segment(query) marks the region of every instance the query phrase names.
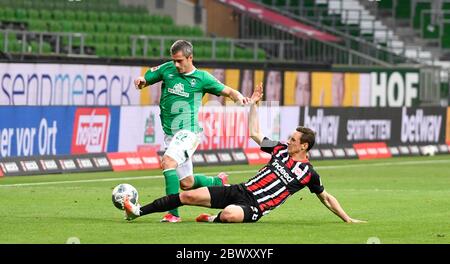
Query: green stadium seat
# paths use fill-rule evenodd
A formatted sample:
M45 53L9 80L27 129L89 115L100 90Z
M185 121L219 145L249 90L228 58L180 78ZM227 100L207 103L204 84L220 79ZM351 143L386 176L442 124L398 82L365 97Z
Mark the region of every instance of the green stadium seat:
M172 17L168 16L162 16L162 21L161 19L162 24L169 25L174 25L174 21L173 21Z
M423 2L420 2L416 3L414 16L413 21L413 27L416 29L420 29L422 16L422 11L431 9L431 3L427 2L428 3Z
M67 19L66 19L65 14L63 11L59 10L54 10L53 13L53 17L55 20L69 20Z
M94 37L95 35L95 40L97 44L107 43L107 36L110 34L95 34Z
M98 12L94 11L88 11L87 14L87 19L90 21L94 22L98 22L100 21Z
M142 26L142 33L144 34L156 36L161 35L161 27L153 24L149 24Z
M3 11L2 16L2 20L10 21L14 21L15 19L15 13L14 9L10 8L4 8Z
M121 57L127 57L131 56L130 46L127 44L123 44L121 45L117 45L118 56L119 55Z
M441 39L441 44L442 48L446 49L450 49L450 22L444 22L443 25L443 35Z
M121 19L123 19L122 14L117 12L112 12L110 15L110 20L111 22L120 23L124 20Z
M134 16L136 15L124 13L122 15L123 22L126 23L133 23L134 20Z
M21 21L26 20L28 16L27 11L28 10L20 8L15 10L15 20L17 21Z
M48 31L48 27L46 22L41 20L28 20L28 25L27 27L29 31L45 32Z
M28 11L28 18L33 20L37 20L40 19L40 14L38 10L30 9Z
M395 11L396 17L399 18L403 19L410 18L411 16L411 1L404 1L398 0L397 3L397 5Z
M63 30L62 23L59 21L48 21L48 27L49 31L54 32L62 32Z
M117 39L116 34L106 34L106 43L109 44L115 44L117 43Z
M96 23L95 26L96 32L101 33L108 32L107 23Z
M77 20L76 13L76 12L69 10L65 10L64 12L63 10L64 19L67 20L73 21ZM79 22L83 22L85 20L78 20Z
M62 31L65 32L72 32L73 30L73 24L75 24L71 21L59 21L60 25L61 23Z
M40 18L43 20L51 20L53 19L52 16L51 12L48 10L47 10L43 9L45 10L40 10Z
M116 33L121 32L121 26L120 24L115 22L113 23L114 22L109 22L108 25L108 31L112 33Z
M216 58L221 59L229 59L230 57L230 48L228 47L222 47L218 46L220 47L216 47Z
M130 36L126 34L117 34L116 37L116 43L119 44L129 44L131 43L130 38Z
M82 21L86 22L88 19L88 13L84 11L75 11L75 16L78 21Z
M197 37L201 37L205 34L203 34L203 30L200 27L194 26L196 27L191 27L191 35Z
M14 53L18 53L22 52L22 42L17 40L16 38L12 38L14 39L9 39L8 47L8 51Z
M423 17L421 32L422 30L422 37L428 39L437 39L441 36L439 36L440 32L440 25L439 27L437 20L433 25L431 19L432 14L426 13L425 13Z
M95 53L97 56L101 56L102 57L107 56L106 47L106 45L104 44L99 44L95 45Z
M98 15L99 22L100 21L105 22L109 22L111 19L110 14L106 12L100 12Z
M83 28L84 26L84 31L88 33L94 33L96 32L95 23L89 22L84 22L83 25L84 23Z
M87 34L85 37L85 45L89 46L93 46L96 42L95 35L93 34Z
M265 60L266 58L266 52L262 49L258 49L257 56L258 60Z
M377 2L378 6L378 8L383 9L392 9L393 7L393 0L382 0L384 1L379 1Z
M117 49L115 45L106 45L105 52L106 50L106 56L109 57L116 57L118 56L117 51Z

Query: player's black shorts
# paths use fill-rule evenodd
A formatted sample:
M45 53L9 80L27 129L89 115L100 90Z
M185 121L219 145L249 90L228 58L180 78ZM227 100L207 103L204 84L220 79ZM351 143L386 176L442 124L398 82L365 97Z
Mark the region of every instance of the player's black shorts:
M211 199L211 208L219 209L223 209L229 205L234 205L239 206L243 209L244 213L244 218L243 222L255 222L259 220L262 215L255 200L250 192L248 192L243 184L234 184L236 185L224 186L214 186L208 187L210 193Z

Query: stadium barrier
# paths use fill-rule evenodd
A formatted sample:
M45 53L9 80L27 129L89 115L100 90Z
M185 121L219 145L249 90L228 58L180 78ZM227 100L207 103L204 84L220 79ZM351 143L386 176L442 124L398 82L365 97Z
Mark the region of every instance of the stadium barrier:
M37 175L49 174L68 173L88 172L107 171L112 171L112 166L105 153L99 153L97 154L71 155L49 156L16 157L10 158L5 158L0 161L0 166L1 170L5 176Z
M89 107L59 106L33 107L29 106L0 107L0 115L7 117L0 120L0 162L2 175L26 175L104 170L159 169L159 157L163 148L164 136L159 119L159 106ZM267 104L259 108L261 130L269 137L276 140L286 140L291 132L299 125L309 127L317 132L315 147L310 152L310 158L315 160L353 158L365 159L398 156L446 154L450 152L450 120L448 107L373 108L341 108L283 107ZM241 107L220 107L206 106L201 108L199 115L199 122L204 129L200 145L193 158L195 166L238 164L258 164L267 161L267 155L257 150L258 145L248 136L248 109ZM90 156L83 160L84 155L106 155L109 166L98 166Z

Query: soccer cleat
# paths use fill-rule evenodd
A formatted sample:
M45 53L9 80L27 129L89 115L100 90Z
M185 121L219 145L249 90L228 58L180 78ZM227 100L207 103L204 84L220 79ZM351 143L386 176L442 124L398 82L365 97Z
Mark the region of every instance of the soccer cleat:
M200 214L196 219L196 222L213 222L213 221L216 216L212 216L212 215L205 213Z
M168 213L159 221L162 222L169 222L174 223L181 222L181 217L176 216L170 213Z
M123 205L125 213L125 220L127 220L129 221L134 219L140 216L140 207L141 206L132 204L129 200L129 197L126 195L124 195L123 200Z
M225 172L221 172L216 176L221 179L223 187L224 186L230 185L228 183L228 176Z

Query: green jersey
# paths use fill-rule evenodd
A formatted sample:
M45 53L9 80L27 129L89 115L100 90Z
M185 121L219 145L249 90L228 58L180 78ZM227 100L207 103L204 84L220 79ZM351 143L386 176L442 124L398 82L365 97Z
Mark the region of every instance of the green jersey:
M201 105L204 94L209 93L219 96L225 86L208 72L196 69L192 73L182 74L178 72L173 62L171 61L152 68L146 72L145 79L147 84L153 84L162 81L160 103L160 116L163 130L166 135L174 135L178 130L185 129L197 133L202 131L198 123L198 112Z

